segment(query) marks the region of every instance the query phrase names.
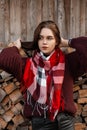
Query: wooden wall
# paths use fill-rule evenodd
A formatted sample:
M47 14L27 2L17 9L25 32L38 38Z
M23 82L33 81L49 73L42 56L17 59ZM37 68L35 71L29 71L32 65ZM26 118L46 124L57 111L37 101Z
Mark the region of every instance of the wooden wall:
M87 34L87 0L0 0L0 41L1 41L7 44L10 42L15 40L19 38L19 37L23 40L25 41L29 41L33 39L33 34L34 30L39 23L40 22L44 20L54 20L58 26L61 32L61 35L66 38L68 38L80 36L86 36Z

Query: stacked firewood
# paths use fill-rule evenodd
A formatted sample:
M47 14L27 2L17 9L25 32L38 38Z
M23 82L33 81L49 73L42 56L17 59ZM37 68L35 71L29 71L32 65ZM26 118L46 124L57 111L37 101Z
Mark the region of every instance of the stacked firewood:
M77 112L75 118L75 130L87 130L87 74L85 74L78 78L78 81L76 81L73 89L73 96L75 103L75 104L77 108Z
M3 129L9 130L13 130L20 129L22 126L23 130L29 130L30 124L30 122L26 119L24 118L23 113L24 100L21 92L20 91L20 83L11 75L9 76L4 79L0 79L0 130L5 130ZM2 69L0 72L1 73L2 73Z

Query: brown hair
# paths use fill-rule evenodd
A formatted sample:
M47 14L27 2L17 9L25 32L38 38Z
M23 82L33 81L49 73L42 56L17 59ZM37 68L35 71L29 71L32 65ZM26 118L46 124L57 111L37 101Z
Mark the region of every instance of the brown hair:
M38 42L40 33L42 29L43 28L47 28L51 29L51 30L53 33L57 43L59 43L56 45L60 46L59 45L61 41L59 28L58 27L55 23L56 22L50 21L44 21L40 23L37 27L34 32L34 36L33 43L35 49L38 49Z

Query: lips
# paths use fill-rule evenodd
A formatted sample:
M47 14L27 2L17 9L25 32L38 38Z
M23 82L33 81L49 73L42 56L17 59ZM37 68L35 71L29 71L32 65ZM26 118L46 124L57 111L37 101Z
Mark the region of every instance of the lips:
M42 49L47 49L49 47L43 46Z

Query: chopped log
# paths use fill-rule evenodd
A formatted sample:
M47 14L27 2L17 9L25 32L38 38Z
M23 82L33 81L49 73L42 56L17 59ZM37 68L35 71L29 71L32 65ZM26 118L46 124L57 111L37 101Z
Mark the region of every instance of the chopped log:
M13 82L17 82L17 79L15 78L14 77Z
M4 107L3 109L1 105L0 108L0 115L4 114L5 112Z
M87 104L83 106L83 111L87 111Z
M84 90L79 90L79 96L80 98L85 97L87 97L87 89L82 89Z
M12 91L14 92L9 95L10 101L11 99L13 104L14 104L19 101L21 100L22 96L21 92L17 89L14 91Z
M86 125L87 123L87 117L84 118Z
M20 114L22 112L23 106L19 103L18 103L13 107L12 107L11 111L16 115Z
M15 77L11 76L10 77L6 77L4 80L4 82L7 82Z
M9 96L6 96L1 103L1 105L4 109L5 111L9 109L11 107L11 103L12 104L10 99Z
M0 117L0 130L2 130L2 127L4 130L7 125L7 122L5 121Z
M78 91L73 93L73 97L74 101L76 98L77 100L79 95Z
M87 84L83 84L82 87L82 89L87 89Z
M18 127L14 126L16 125L10 124L7 126L7 130L18 130L16 128Z
M9 122L12 118L14 115L14 113L10 110L9 110L5 112L2 117L3 117L3 119L7 122Z
M78 86L74 86L73 91L74 92L80 90L80 87Z
M20 82L16 81L15 84L19 89L20 87Z
M2 88L3 88L8 85L5 81L3 84L2 82Z
M87 103L87 98L80 98L76 101L81 104Z
M74 85L75 86L81 85L85 83L87 80L87 78L83 78L82 80L77 80Z
M75 103L77 104L75 104L77 109L76 115L81 115L83 108L84 107L80 104Z
M6 95L6 93L1 87L0 89L0 102L3 100Z
M12 119L13 123L14 121L15 126L17 126L24 122L24 120L23 115L22 117L19 113L19 115L17 115L13 118Z
M14 91L17 87L14 83L10 83L4 87L4 91L5 90L7 94L9 94Z
M86 124L84 123L75 123L75 130L82 130L86 128Z
M87 111L82 111L82 117L87 117Z

